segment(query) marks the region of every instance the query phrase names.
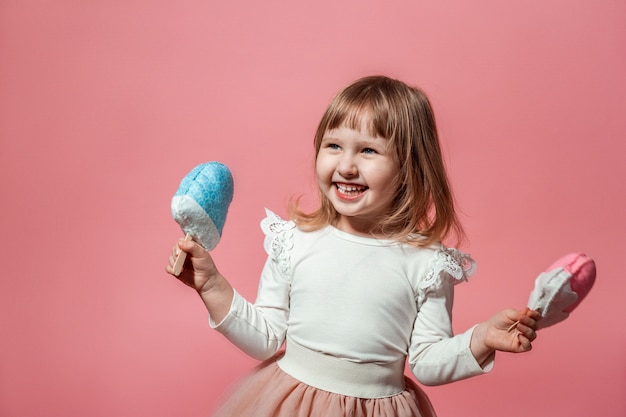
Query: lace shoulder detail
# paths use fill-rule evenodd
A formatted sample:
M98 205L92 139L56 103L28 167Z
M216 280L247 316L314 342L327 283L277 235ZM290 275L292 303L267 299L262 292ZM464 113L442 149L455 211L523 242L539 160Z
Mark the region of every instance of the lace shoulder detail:
M465 281L476 271L476 262L472 259L470 255L464 253L454 248L443 248L437 250L435 257L426 275L419 285L419 303L421 303L425 297L425 290L439 283L441 279L441 273L444 272L451 276L455 285Z
M264 248L268 255L276 262L281 273L287 278L290 274L290 256L289 252L293 245L293 230L296 226L294 222L284 220L268 209L265 209L267 217L261 221L261 228L265 235L264 244Z

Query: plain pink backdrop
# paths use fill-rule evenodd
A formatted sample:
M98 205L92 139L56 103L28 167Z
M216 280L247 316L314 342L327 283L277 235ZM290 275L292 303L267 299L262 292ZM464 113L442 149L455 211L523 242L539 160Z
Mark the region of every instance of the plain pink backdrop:
M337 90L357 77L380 72L421 86L430 94L437 115L447 162L470 240L465 249L479 261L479 272L471 282L458 287L454 325L459 332L506 306L524 306L536 274L565 252L584 250L598 261L597 285L568 321L542 331L530 354L499 356L492 374L427 390L441 416L626 416L626 327L623 320L626 187L626 3L618 0L556 0L517 2L319 0L314 2L166 1L70 1L0 0L0 166L2 274L0 284L0 417L79 416L207 416L227 388L255 364L208 327L204 308L195 294L163 272L171 246L181 234L169 211L169 202L181 178L197 163L216 159L229 165L235 176L236 192L221 242L213 254L222 271L243 294L253 300L264 255L259 224L265 206L285 215L285 201L295 193L313 194L311 138L325 106Z

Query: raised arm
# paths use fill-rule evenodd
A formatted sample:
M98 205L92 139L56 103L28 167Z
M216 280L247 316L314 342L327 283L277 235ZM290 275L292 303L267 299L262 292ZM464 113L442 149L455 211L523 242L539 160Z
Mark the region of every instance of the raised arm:
M250 303L234 290L227 280L219 273L209 253L196 243L180 240L173 250L166 271L173 275L173 266L178 250L183 250L189 254L183 272L176 278L197 291L209 312L211 326L221 333L240 349L252 357L261 360L271 357L282 345L285 337L289 312L289 283L275 270L276 262L271 258L267 261L262 273L257 298L254 304Z
M226 279L219 272L209 252L195 242L181 239L176 244L169 259L169 263L166 267L166 271L178 279L185 284L197 291L204 303L212 319L216 322L220 322L225 318L229 311L232 303L234 291L232 287ZM188 254L185 267L179 276L175 276L173 268L177 253L182 250Z

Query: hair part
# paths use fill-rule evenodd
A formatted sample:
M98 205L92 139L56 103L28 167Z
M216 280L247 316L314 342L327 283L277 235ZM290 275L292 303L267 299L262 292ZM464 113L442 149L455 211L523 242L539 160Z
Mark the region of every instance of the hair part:
M347 86L332 99L318 126L314 139L314 146L316 159L324 136L330 130L344 126L357 130L366 125L369 135L389 139L398 164L398 174L393 185L396 190L392 208L388 214L377 223L377 235L418 246L427 246L454 236L458 245L465 236L455 210L455 203L444 165L433 110L427 96L421 89L409 86L401 81L382 76L369 76L358 80ZM300 228L311 231L335 224L339 215L325 195L320 191L320 207L311 213L304 213L299 207L298 200L291 200L290 215Z

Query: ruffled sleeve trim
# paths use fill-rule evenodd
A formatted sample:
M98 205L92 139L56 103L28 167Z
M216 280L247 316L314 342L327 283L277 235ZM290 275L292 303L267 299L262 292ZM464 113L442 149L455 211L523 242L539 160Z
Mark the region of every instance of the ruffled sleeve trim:
M472 259L470 255L464 253L454 248L443 248L437 250L433 261L426 275L419 285L418 302L421 303L425 297L426 290L430 288L441 284L442 271L452 278L455 285L468 280L469 277L475 273L476 269L476 262Z
M266 217L261 222L261 229L265 235L264 244L264 248L267 253L277 264L279 270L284 277L288 278L290 275L290 251L293 246L293 231L296 226L294 222L284 220L270 210L266 208Z

